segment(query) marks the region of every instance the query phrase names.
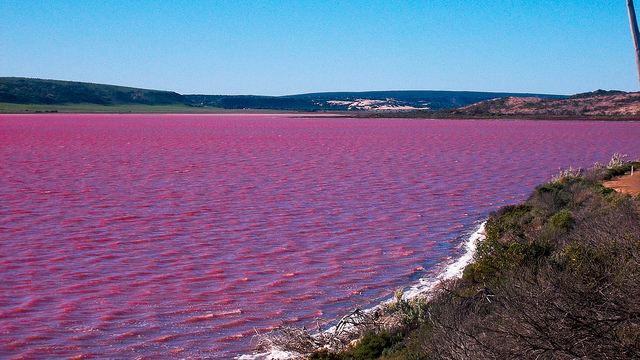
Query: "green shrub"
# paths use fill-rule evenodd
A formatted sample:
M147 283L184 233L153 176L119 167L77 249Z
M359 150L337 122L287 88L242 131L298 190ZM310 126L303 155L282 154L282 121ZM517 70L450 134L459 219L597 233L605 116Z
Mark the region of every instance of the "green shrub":
M610 177L611 178L623 175L630 171L631 167L632 166L620 166L622 167L618 167L609 169L608 170Z
M546 213L553 213L563 208L567 205L570 198L569 194L566 193L565 188L573 184L574 178L567 178L566 181L549 183L542 185L537 188L532 200L538 204L540 209Z
M403 327L397 330L401 332L406 329L414 328L425 322L428 316L427 313L427 303L424 298L419 297L414 299L408 300L403 298L403 290L395 291L395 301L385 306L385 311L391 314L400 314L400 323Z
M387 360L426 360L431 359L424 351L419 344L413 342L406 345L403 343L396 344L391 348L385 349L382 355L382 359ZM396 347L401 347L397 350Z
M572 271L581 278L584 282L589 283L602 276L606 262L603 258L604 254L591 247L576 242L568 246L563 250L562 255L563 260L567 263Z
M604 196L606 196L614 192L615 192L615 190L604 186L605 185L599 184L595 184L591 186L591 188L601 195Z
M371 332L362 338L354 348L349 352L354 360L369 360L376 359L381 356L384 350L390 348L402 340L401 336L393 336L386 332L382 332L378 334Z
M548 193L552 194L556 194L560 193L563 189L563 183L555 182L551 182L553 183L548 183L540 186L536 188L536 192L538 196L540 196Z
M551 227L555 230L561 230L568 231L574 227L575 221L573 217L570 212L565 210L561 210L561 211L552 216L549 220Z
M507 233L510 233L515 236L524 236L523 225L530 223L533 217L531 213L533 207L529 205L522 204L518 205L507 206L492 214L485 227L485 232L488 242L496 241Z
M503 270L510 269L537 261L539 258L547 256L551 253L552 249L548 243L532 241L525 233L525 229L531 228L531 223L537 220L537 216L532 205L525 204L512 206L507 206L492 214L485 227L486 239L478 246L475 256L475 262L466 267L463 273L463 279L475 283L488 281L497 277Z
M499 281L499 275L506 270L515 269L537 263L538 261L551 255L554 248L550 244L537 242L532 240L527 243L523 243L512 241L506 244L501 244L497 243L489 244L483 243L478 251L482 255L475 262L466 267L463 273L463 279L474 283Z
M640 170L640 162L635 161L637 162L631 162L620 166L614 167L607 169L609 175L609 179L618 176L625 175L625 174L630 172L631 171L631 167L633 166L635 170Z

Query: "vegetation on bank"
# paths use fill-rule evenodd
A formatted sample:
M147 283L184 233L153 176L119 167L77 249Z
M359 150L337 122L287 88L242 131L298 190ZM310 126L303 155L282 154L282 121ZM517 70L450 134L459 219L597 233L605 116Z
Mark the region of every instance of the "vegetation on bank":
M360 340L343 346L340 352L308 346L305 357L315 360L355 360L374 359L397 360L448 359L632 359L640 358L640 198L621 194L603 186L603 182L640 166L640 162L627 163L624 157L616 155L608 166L597 165L588 170L570 169L562 172L551 181L538 187L525 203L504 207L491 214L485 228L486 240L479 245L473 262L465 268L463 278L446 282L429 299L404 300L398 293L395 302L388 305L374 318L394 320L374 322L362 329L361 334L367 334Z
M336 111L365 114L386 114L401 115L407 112L414 113L421 113L405 110L393 110L393 107L421 109L431 109L424 114L432 114L436 110L454 108L479 102L485 100L498 98L506 96L525 97L562 98L566 96L558 95L482 92L458 91L370 91L368 92L334 92L279 96L218 95L184 95L189 99L193 101L196 106L215 107L230 109L272 109L314 112L332 112ZM379 110L381 106L388 110Z
M598 90L593 92L578 94L565 98L537 98L533 97L525 98L505 97L483 101L470 105L441 111L441 115L452 117L460 116L465 117L515 117L554 118L558 119L567 118L582 118L586 119L595 118L604 118L637 120L640 116L640 93L628 93L620 91L612 91Z
M324 112L344 112L360 114L379 109L381 113L389 114L402 113L393 108L404 109L411 108L436 110L469 105L480 101L507 96L524 97L565 98L560 95L451 91L383 91L361 92L338 92L277 96L233 95L184 95L169 91L161 91L100 84L77 82L9 77L0 77L0 113L61 112L192 112L215 113L224 110L241 111L251 110L268 111Z
M91 83L8 77L0 77L0 113L159 113L214 113L237 112L337 112L351 116L368 117L462 119L507 119L512 118L558 120L606 120L619 121L640 119L640 94L601 90L572 96L537 94L456 91L388 91L320 93L280 96L228 95L184 95L169 91L161 91Z
M240 114L245 113L249 114L256 113L285 113L284 111L270 110L232 110L209 107L197 107L185 105L156 105L134 104L113 105L83 104L50 105L40 104L22 104L0 103L0 114L30 114L63 113L115 114L136 113L161 114Z
M106 106L125 105L187 105L191 102L176 92L142 89L110 85L76 82L20 78L0 78L0 103L25 104L55 105L76 104L90 104Z

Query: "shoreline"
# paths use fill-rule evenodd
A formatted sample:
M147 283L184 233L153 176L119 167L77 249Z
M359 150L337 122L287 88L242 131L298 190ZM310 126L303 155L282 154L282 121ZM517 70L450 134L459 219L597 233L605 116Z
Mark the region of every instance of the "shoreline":
M442 110L420 111L328 111L312 111L250 108L242 109L234 109L180 105L146 105L142 104L122 105L70 104L62 105L24 104L4 103L0 102L0 115L21 115L88 114L124 114L191 115L195 114L206 115L295 115L301 118L312 117L368 119L369 118L402 119L446 120L483 120L506 121L528 120L533 121L577 121L636 122L640 121L640 115L560 115L528 114L495 114L485 115L457 114Z
M472 262L477 249L477 244L481 243L485 237L484 233L487 220L476 221L473 226L473 231L467 232L461 236L465 240L460 245L459 250L462 254L454 258L449 259L449 263L444 263L434 277L426 277L418 279L416 283L403 288L401 300L408 301L422 298L428 301L441 284L449 280L458 279L462 277L464 268ZM392 293L380 299L378 304L368 306L364 310L356 309L350 315L346 315L341 319L334 319L330 324L336 324L327 329L316 332L312 335L315 338L334 335L337 332L345 332L350 335L356 335L360 332L357 327L347 324L347 326L337 331L342 322L360 311L367 316L375 313L396 300ZM276 348L274 348L268 351L236 356L233 360L290 360L303 359L304 355L297 353Z
M261 338L263 352L236 357L237 360L280 360L317 359L352 359L354 354L373 352L378 355L369 358L406 359L405 355L448 354L441 358L451 358L453 354L468 356L467 350L481 355L473 358L485 358L489 354L511 354L514 348L510 343L532 346L535 351L544 351L547 346L537 345L531 341L541 341L535 329L547 329L546 311L559 311L558 317L568 311L571 315L553 337L582 336L582 331L598 333L603 314L619 310L606 308L594 316L583 309L593 301L606 303L633 288L635 268L622 265L637 258L637 238L628 234L638 229L640 177L633 169L640 166L640 161L627 162L624 155L614 154L608 168L596 163L593 168L577 171L563 171L549 182L538 186L531 196L521 204L505 206L492 213L462 244L455 260L444 264L435 278L422 278L417 283L395 293L395 297L365 310L356 309L331 328L311 334L309 330L283 327ZM596 342L584 345L585 354L613 346L623 346L618 351L633 348L626 333L620 335L620 327L636 334L635 321L622 319L613 329L617 335L601 344ZM599 295L582 303L585 292L593 292L594 276L605 270L610 275L598 278ZM607 233L605 237L584 240L586 235L596 231ZM542 292L547 302L541 303L527 295ZM560 309L556 306L557 296L569 302ZM599 228L599 218L608 216L605 229ZM619 247L628 249L627 258L620 259ZM624 303L621 307L630 312L634 305ZM508 330L492 325L505 322ZM577 346L573 340L564 345L570 348ZM528 330L524 340L519 334Z
M636 358L640 347L640 327L636 315L640 310L637 260L640 250L640 197L630 194L630 190L640 191L640 175L626 175L635 167L640 167L640 160L626 161L627 155L615 154L607 166L597 163L592 168L562 171L548 182L539 185L527 200L520 204L504 206L490 214L487 221L484 241L479 243L474 260L464 269L462 278L444 282L440 291L434 291L427 300L405 301L400 295L387 309L390 316L397 315L396 322L388 327L370 327L359 333L362 337L335 350L315 349L310 358L328 360L344 360L359 358L391 360L433 358L441 359L462 358L545 358L590 357L594 354L609 358Z
M504 122L527 121L572 122L640 122L640 116L554 116L524 115L482 116L459 115L453 116L447 114L429 113L391 113L369 112L307 112L279 110L244 109L199 108L151 106L143 108L136 106L130 109L126 106L118 109L105 106L104 109L88 110L82 106L51 110L4 111L0 102L0 116L41 116L86 115L156 115L161 116L165 115L184 116L244 116L248 115L261 116L279 116L303 119L315 119L319 118L332 119L352 119L356 120L365 119L415 120L486 121L497 121Z

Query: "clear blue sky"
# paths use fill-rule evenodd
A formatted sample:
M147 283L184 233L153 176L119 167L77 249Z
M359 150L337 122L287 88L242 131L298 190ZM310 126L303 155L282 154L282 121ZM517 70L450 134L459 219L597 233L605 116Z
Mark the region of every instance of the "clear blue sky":
M402 90L472 90L571 94L604 88L634 91L639 89L625 0L501 0L488 1L450 0L344 0L340 1L312 0L289 1L281 0L143 0L133 1L111 0L56 1L44 0L1 0L0 5L0 75L83 81L176 91L181 93L281 95L325 91Z

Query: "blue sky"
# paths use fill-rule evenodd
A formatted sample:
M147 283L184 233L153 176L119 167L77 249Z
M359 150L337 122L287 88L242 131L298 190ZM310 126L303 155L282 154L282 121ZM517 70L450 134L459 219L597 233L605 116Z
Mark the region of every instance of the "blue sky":
M176 91L181 93L281 95L325 91L413 90L460 90L526 92L570 94L603 88L637 91L639 87L625 0L498 0L494 1L432 0L371 0L365 1L285 0L183 0L94 1L1 0L0 8L0 75L83 81Z

